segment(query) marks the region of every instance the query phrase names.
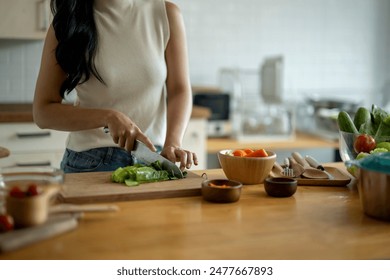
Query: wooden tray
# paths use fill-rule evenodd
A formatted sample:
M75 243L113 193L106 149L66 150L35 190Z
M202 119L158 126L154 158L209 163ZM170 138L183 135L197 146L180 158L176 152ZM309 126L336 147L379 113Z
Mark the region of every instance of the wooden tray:
M324 165L325 170L329 173L334 176L334 179L311 179L299 177L300 178L294 178L298 180L298 185L322 186L345 186L349 184L351 180L351 177L343 172L343 171L335 167L325 166ZM277 175L276 176L276 172L273 170L270 174L271 177L281 177Z
M110 177L113 172L94 172L92 173L70 173L65 175L65 183L60 194L60 201L68 203L83 203L106 202L136 200L162 198L196 196L201 196L201 183L204 179L202 177L191 172L188 173L186 178L159 182L142 184L134 187L127 187L126 185L112 182Z
M14 230L6 233L0 234L0 253L15 250L34 243L40 241L47 239L74 229L78 226L77 215L69 214L55 214L50 216L47 222L42 225L19 229Z

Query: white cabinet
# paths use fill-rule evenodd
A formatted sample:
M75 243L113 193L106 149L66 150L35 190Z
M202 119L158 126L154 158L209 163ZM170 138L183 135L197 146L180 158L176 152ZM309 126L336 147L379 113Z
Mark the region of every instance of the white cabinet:
M0 0L0 38L13 39L43 39L45 36L51 20L50 4L50 0Z
M10 156L5 158L0 159L0 166L9 166L48 165L59 168L60 164L65 148L65 144L68 133L59 131L49 130L42 130L33 123L2 123L0 126L0 140L1 146L3 146L10 150Z
M203 118L192 118L190 121L183 139L183 148L190 151L195 152L198 158L198 162L199 162L198 166L194 166L189 170L202 170L207 168L207 120Z

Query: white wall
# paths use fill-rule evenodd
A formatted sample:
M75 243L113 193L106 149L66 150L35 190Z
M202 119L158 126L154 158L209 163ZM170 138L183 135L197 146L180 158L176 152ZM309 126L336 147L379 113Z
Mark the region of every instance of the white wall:
M32 101L36 80L38 73L43 43L42 41L16 40L0 40L0 102L30 102Z
M193 84L206 85L218 85L219 70L223 67L258 68L264 57L282 54L285 58L284 85L286 97L297 97L305 93L315 93L331 95L362 96L370 93L373 100L390 75L389 63L390 1L386 0L219 0L173 0L181 8L186 25L189 48L189 56L191 68L191 76Z
M390 0L171 0L179 5L183 14L187 31L191 78L193 85L219 86L219 70L224 67L232 67L257 69L265 57L282 54L285 58L284 85L286 97L295 99L306 93L315 93L331 95L354 95L360 97L370 93L370 100L381 99L377 96L390 75ZM32 100L35 82L39 66L42 45L41 41L20 41L0 40L0 102L27 102Z

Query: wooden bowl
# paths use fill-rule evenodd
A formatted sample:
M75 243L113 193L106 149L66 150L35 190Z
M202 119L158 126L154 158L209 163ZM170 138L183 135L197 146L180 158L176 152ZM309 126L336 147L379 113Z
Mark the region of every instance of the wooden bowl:
M34 196L24 197L13 197L9 195L6 196L6 213L11 216L12 216L16 226L21 227L27 227L34 226L42 224L46 222L48 218L50 202L52 197L59 192L59 187L52 185L46 187L42 189L40 193Z
M295 193L297 189L297 180L296 180L292 178L280 177L272 178L274 177L269 177L265 179L264 186L266 192L269 196L278 197L289 197L295 194Z
M49 210L49 206L53 200L54 196L59 192L64 179L64 175L62 171L51 167L7 167L3 168L0 168L0 186L5 192L5 207L6 213L12 216L17 227L28 227L38 225L47 221ZM38 194L32 195L27 192L28 188L33 185L37 186ZM13 193L11 195L11 190L17 187L19 191L17 194Z
M217 153L219 162L225 174L228 179L238 181L245 185L258 184L263 183L265 178L268 176L276 160L276 154L271 151L266 151L269 156L265 157L241 157L233 156L229 154L233 150L222 150Z
M224 179L216 179L212 180L204 180L202 183L202 187L201 189L203 198L207 201L211 202L222 203L226 203L235 202L239 200L241 192L242 184L236 181Z

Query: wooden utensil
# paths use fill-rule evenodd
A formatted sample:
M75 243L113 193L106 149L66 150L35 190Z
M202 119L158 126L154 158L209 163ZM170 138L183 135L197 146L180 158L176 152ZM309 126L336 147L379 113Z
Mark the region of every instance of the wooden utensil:
M59 204L51 206L49 210L50 213L67 213L88 212L112 212L119 211L119 207L115 205L99 204L83 204L79 205L71 204L67 204L63 203L65 204Z
M303 174L305 170L302 165L299 164L293 157L289 157L290 164L292 169L293 169L294 177L299 177Z
M75 229L78 225L77 216L70 214L57 214L50 217L47 222L41 225L14 230L0 235L0 252L5 252L15 250L33 243L46 239L71 230Z
M311 156L307 155L306 154L305 159L309 164L313 168L321 170L328 175L329 179L334 179L334 176L327 172L325 168L314 158Z
M303 177L314 179L329 179L329 177L326 173L321 170L316 169L310 166L302 156L297 152L293 152L292 155L292 156L297 162L298 163L303 166L304 170L304 171L302 174Z

